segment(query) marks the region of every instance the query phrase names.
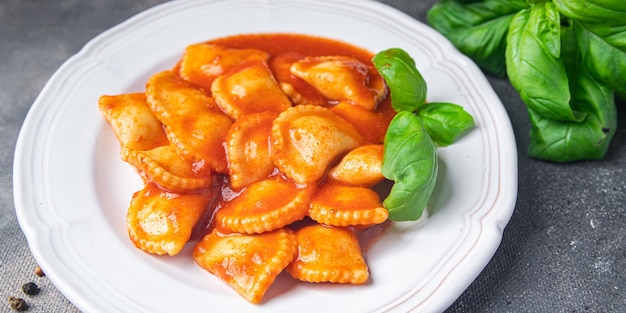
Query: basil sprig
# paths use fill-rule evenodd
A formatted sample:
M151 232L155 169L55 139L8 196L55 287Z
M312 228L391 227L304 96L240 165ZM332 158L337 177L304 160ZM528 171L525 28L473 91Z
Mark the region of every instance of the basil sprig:
M441 102L426 103L427 84L417 69L414 61L406 51L398 48L391 48L374 55L373 62L389 88L392 106L397 113L390 123L384 139L384 151L382 169L383 176L394 182L389 194L382 203L389 212L389 219L396 221L408 221L420 219L436 184L438 169L438 146L448 146L474 126L474 118L459 105Z
M506 74L526 106L531 123L530 138L528 153L530 157L557 162L566 162L589 159L599 159L604 157L617 126L617 120L614 95L626 96L626 2L622 0L481 0L472 1L451 0L441 0L428 11L429 24L444 35L461 51L470 57L485 71L499 75Z

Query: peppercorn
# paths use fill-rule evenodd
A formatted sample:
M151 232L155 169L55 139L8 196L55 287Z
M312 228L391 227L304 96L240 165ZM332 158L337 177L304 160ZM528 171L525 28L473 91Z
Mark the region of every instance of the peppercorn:
M29 282L23 285L22 286L22 290L25 294L30 295L34 295L38 294L40 290L38 286L33 282Z
M34 273L39 277L41 277L45 276L45 274L41 268L40 266L36 266Z
M11 296L8 298L8 302L11 308L14 310L22 312L27 310L29 306L28 305L25 300L17 297Z

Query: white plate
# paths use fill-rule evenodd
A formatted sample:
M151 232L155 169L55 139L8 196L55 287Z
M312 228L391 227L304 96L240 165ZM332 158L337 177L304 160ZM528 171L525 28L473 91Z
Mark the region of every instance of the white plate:
M77 307L86 312L186 312L215 311L246 312L371 312L442 311L453 302L481 271L495 252L514 207L517 190L517 156L512 129L503 106L479 69L435 31L399 11L375 2L350 0L330 1L308 0L215 0L211 1L175 1L147 10L95 38L56 72L42 91L29 112L19 137L14 161L14 192L18 219L35 257L52 281ZM396 224L366 255L371 274L371 283L363 286L297 283L282 275L267 293L263 305L250 305L223 283L194 264L188 247L177 257L156 257L137 250L126 236L125 213L132 193L141 188L141 182L134 170L120 160L118 142L96 108L99 95L141 91L150 74L172 67L186 45L216 37L251 32L292 32L319 35L345 41L376 52L391 47L402 47L414 57L429 86L428 100L453 102L463 105L475 118L477 127L452 146L440 149L440 170L439 181L430 204L432 216L423 222Z

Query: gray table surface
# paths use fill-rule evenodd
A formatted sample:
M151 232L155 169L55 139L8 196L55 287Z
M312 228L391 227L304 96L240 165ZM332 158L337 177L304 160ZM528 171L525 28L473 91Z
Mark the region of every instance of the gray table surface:
M525 152L528 145L529 123L524 106L507 80L488 76L489 81L505 106L513 125L518 151L519 180L517 204L500 246L486 268L450 308L447 312L626 312L626 112L623 101L618 99L619 127L605 160L558 164L529 159ZM111 27L164 0L66 0L58 1L36 0L1 0L0 6L0 234L2 241L0 259L0 291L3 298L0 311L11 312L5 300L10 296L22 296L30 305L29 312L74 312L78 311L55 287L46 277L38 277L33 274L36 263L29 250L27 241L18 224L13 204L12 171L15 143L25 115L45 83L66 59L77 52L91 39ZM386 0L381 1L422 21L435 0ZM20 290L22 284L34 280L41 288L41 294L26 297Z

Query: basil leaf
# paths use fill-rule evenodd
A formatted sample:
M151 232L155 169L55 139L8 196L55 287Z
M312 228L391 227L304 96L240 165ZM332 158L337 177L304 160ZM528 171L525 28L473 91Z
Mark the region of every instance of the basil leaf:
M404 50L397 48L392 48L377 53L372 60L379 73L382 75L390 90L390 95L392 102L392 106L396 112L405 111L413 112L426 102L427 86L425 81L416 67L415 61Z
M564 121L582 121L586 114L573 111L570 105L571 94L570 96L567 74L561 59L555 55L560 45L560 28L559 14L551 2L534 4L531 8L520 11L514 18L510 26L507 41L506 57L507 73L513 87L517 90L527 107L543 118Z
M603 82L619 93L626 94L626 53L626 24L613 26L604 24L597 24L583 23L574 21L573 24L578 40L578 44L581 50L583 61L596 78Z
M613 94L607 87L592 76L581 61L581 56L573 29L564 27L562 33L562 59L568 71L568 76L572 98L572 104L576 109L587 113L585 119L579 122L566 122L547 119L530 109L529 114L532 125L530 133L531 140L529 146L528 153L531 157L558 162L567 162L588 159L598 159L604 156L615 131L617 114Z
M558 162L568 162L589 159L600 159L604 157L615 131L617 123L616 119L617 115L613 93L600 83L593 79L589 74L579 76L577 91L574 94L574 100L579 106L583 106L588 113L582 122L566 122L547 119L537 114L533 110L529 110L529 115L532 125L530 133L530 142L528 152L530 157Z
M622 0L553 0L554 4L562 14L570 18L578 21L603 24L604 25L619 24L623 24L626 19L626 1Z
M472 1L444 1L437 2L427 13L427 18L430 25L446 37L463 53L471 58L481 69L502 77L506 74L505 56L506 38L509 26L516 12L529 7L525 0L494 0Z
M570 24L561 26L561 54L560 56L567 74L570 89L570 93L576 86L576 82L581 66L581 60L580 51L575 33L573 29L573 25Z
M402 221L416 220L421 217L436 183L438 164L437 147L427 133L420 118L408 111L401 111L391 121L384 140L384 151L382 173L384 177L394 182L389 194L382 203L389 212L389 220Z
M430 102L419 111L418 115L424 123L425 129L433 141L439 146L447 146L451 144L468 131L474 126L474 120L472 116L464 110L462 106L450 103L436 102Z

